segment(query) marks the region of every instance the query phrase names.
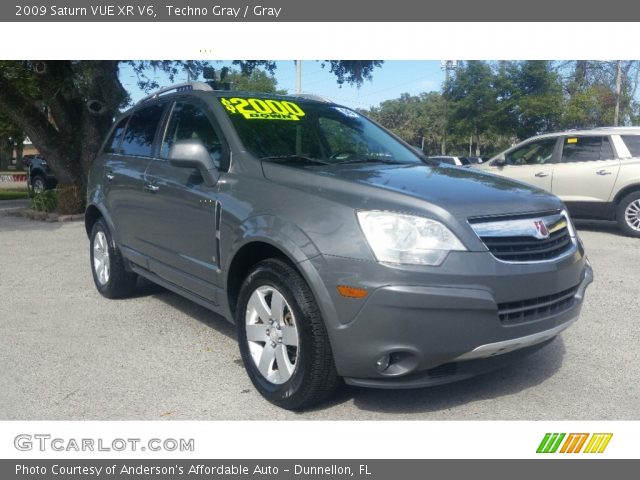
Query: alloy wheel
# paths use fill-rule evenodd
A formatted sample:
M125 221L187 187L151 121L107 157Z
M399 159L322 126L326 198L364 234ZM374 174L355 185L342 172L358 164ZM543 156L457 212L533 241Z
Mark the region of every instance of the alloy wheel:
M298 358L299 338L295 316L284 296L275 288L271 286L260 286L253 291L247 304L245 320L246 337L252 359L259 372L265 379L274 384L282 384L288 381L294 372Z
M110 264L108 244L106 236L104 232L98 231L94 237L93 248L93 265L97 280L101 285L105 285L108 283L110 276Z
M640 231L640 198L628 204L625 210L625 219L628 226L632 229L636 231Z

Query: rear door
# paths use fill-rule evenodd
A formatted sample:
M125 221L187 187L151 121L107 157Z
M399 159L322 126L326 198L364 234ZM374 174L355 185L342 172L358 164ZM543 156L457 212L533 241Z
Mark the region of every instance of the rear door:
M580 214L583 208L588 209L598 203L608 202L619 172L620 162L613 148L609 136L566 136L562 138L561 159L554 171L552 192L560 197L576 214Z
M528 183L548 191L552 190L552 181L554 170L554 162L557 156L557 137L552 138L547 138L531 141L515 149L505 153L504 164L501 166L495 162L484 169L491 172Z
M144 253L144 244L141 240L144 224L141 220L145 201L143 180L145 171L151 161L154 150L156 134L165 108L164 104L155 104L135 111L126 122L116 127L112 144L107 147L111 150L105 164L105 176L106 204L114 224L118 241L127 255L137 262L137 255Z
M220 280L219 235L221 209L217 194L218 186L207 186L198 168L184 168L172 166L167 159L172 144L179 140L198 139L205 145L218 169L226 169L224 158L228 158L228 149L212 116L207 115L205 105L194 99L176 101L173 106L166 126L158 158L151 163L145 175L145 187L150 200L145 214L149 217L149 226L146 232L151 259L149 268L156 274L210 301L215 301Z

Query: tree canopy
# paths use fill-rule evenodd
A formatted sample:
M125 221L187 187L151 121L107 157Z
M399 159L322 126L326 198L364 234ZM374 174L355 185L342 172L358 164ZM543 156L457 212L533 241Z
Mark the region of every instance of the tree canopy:
M640 106L636 99L640 61L603 62L503 61L499 62L469 61L460 63L440 92L432 92L413 96L404 93L397 99L386 101L364 112L412 144L424 147L425 152L432 155L440 154L446 128L448 153L459 155L492 155L517 141L542 133L572 128L584 128L613 125L616 99L619 99L619 124L632 125L640 120ZM619 96L616 95L616 75L618 63L620 67L621 85Z

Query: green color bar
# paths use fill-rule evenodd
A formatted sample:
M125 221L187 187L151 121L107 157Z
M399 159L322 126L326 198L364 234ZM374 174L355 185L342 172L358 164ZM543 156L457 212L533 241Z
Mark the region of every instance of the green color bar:
M556 453L556 452L560 445L566 434L564 433L560 433L557 439L557 440L551 449L550 453Z
M546 433L544 437L536 451L536 453L543 453L544 449L545 446L551 435L550 433Z

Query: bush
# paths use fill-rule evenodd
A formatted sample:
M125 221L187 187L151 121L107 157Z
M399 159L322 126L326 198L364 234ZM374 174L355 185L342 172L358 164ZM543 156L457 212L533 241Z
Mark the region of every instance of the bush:
M32 208L37 211L50 212L54 211L56 209L57 199L56 190L46 190L41 193L34 194L31 200L32 204Z
M57 212L64 215L81 213L84 209L85 199L84 191L79 187L74 185L67 184L65 185L58 185L57 189Z

